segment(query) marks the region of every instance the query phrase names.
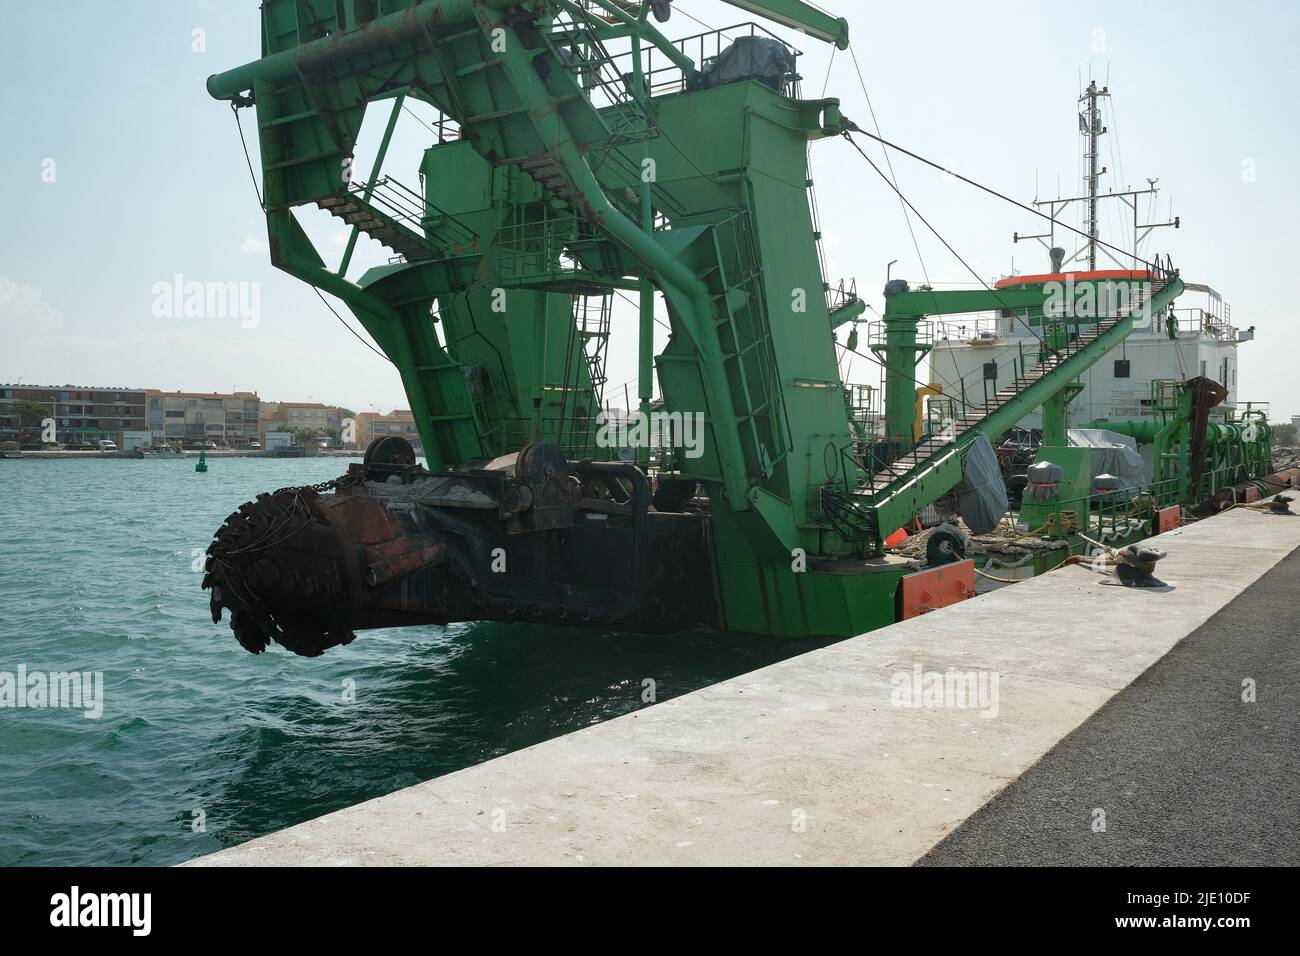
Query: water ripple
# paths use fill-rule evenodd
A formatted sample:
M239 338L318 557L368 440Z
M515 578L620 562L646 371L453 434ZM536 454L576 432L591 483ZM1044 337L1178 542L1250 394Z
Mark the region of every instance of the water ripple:
M353 644L309 661L275 650L254 658L240 649L225 625L213 626L192 560L229 512L261 491L333 478L347 467L342 459L216 459L202 476L186 461L89 460L0 462L7 495L0 531L0 671L100 671L104 682L104 717L91 721L75 710L0 709L0 775L6 796L0 807L0 864L170 864L257 836L645 706L642 681L652 678L660 701L813 646L697 633L665 638L524 625L479 624L363 632ZM355 700L344 699L345 679L355 688Z

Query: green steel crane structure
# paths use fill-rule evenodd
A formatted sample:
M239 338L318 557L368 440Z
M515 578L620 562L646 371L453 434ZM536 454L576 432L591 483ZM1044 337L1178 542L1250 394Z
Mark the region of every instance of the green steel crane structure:
M1037 406L1059 404L1074 378L1126 337L1140 311L1161 309L1182 290L1176 273L1156 275L1143 300L1076 339L1045 350L1040 363L985 406L970 409L949 433L912 446L918 321L925 315L1005 308L1042 309L1045 285L998 292L899 291L887 297L886 401L893 460L876 473L854 453L832 330L863 309L856 297L832 302L809 204L808 146L851 130L836 98L802 98L794 50L755 23L670 42L655 24L669 4L618 0L264 0L261 59L209 78L210 95L255 110L270 253L276 267L342 300L397 367L416 418L430 475L478 480L506 456L519 454L518 479L538 495L546 476L568 470L570 485L589 482L597 470L568 464L617 457L597 440L611 296L630 292L639 298L638 410L650 410L656 373L664 412L698 416L705 430L698 458L673 451L659 465L659 483L704 490L711 611L698 622L738 631L788 635L852 635L893 621L897 581L911 566L883 555L882 537L961 482L961 458L979 435L996 435ZM412 99L433 105L445 121L419 164L420 189L381 173L399 110ZM748 12L845 48L848 24L798 0L728 0ZM340 267L329 267L296 217L311 206L327 210L354 230ZM359 181L352 166L364 115L376 103L390 110L371 178ZM393 260L354 279L346 275L358 233L392 249ZM351 595L346 626L365 625L366 586L339 572ZM557 525L536 521L535 535L553 534L552 558L577 534L567 516ZM654 293L661 295L672 331L665 349L654 351ZM532 603L534 619L566 619L570 609L554 593ZM645 502L594 504L588 495L562 499L571 510L646 509ZM233 584L213 604L267 616L232 597ZM378 558L362 555L363 577L383 579ZM515 620L516 601L492 603L492 615ZM557 450L541 471L532 470L540 445ZM456 572L480 587L467 557Z
M1051 460L1076 454L1067 448L1067 408L1078 377L1127 338L1140 322L1149 324L1184 290L1182 280L1170 269L1147 271L1129 301L1081 326L1077 318L1042 319L1060 283L1054 280L1032 282L1015 288L949 291L901 291L886 297L884 354L886 366L886 438L902 456L874 475L866 486L875 514L874 534L902 526L910 517L962 481L961 456L980 436L996 437L1007 431L1030 411L1043 409L1043 446ZM1041 326L1040 349L1032 365L1026 360L1014 381L980 405L970 408L946 430L912 448L915 366L926 348L917 341L918 323L926 316L990 312L1018 315ZM1064 483L1065 491L1089 494L1091 475L1077 474Z

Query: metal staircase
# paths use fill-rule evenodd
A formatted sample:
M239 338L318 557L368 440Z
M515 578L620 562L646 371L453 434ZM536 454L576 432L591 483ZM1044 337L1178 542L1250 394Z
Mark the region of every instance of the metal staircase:
M588 371L588 375L596 407L601 404L604 386L607 382L606 363L612 313L612 294L607 292L599 296L583 295L574 296L573 309L576 332ZM591 301L594 297L598 303L593 307Z
M353 192L348 192L316 201L317 205L397 253L410 262L414 262L437 257L441 253L438 248L424 237Z
M751 479L768 478L774 465L787 454L784 402L777 373L758 256L745 209L710 229L716 256L714 264L702 273L714 304L714 329L718 338L725 371L735 407L735 425L740 432Z
M1139 315L1159 312L1182 291L1183 285L1176 272L1160 275L1141 291L1127 312L1103 319L1000 391L991 400L968 411L945 432L925 439L909 452L873 474L850 495L829 495L829 511L849 531L877 535L881 529L901 526L905 519L949 490L960 480L960 455L983 434L995 437L1079 376L1128 337ZM854 510L869 513L855 516L848 513Z

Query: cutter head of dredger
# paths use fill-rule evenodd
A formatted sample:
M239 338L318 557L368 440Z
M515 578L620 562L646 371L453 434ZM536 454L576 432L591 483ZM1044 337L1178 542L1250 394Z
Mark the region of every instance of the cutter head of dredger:
M307 657L353 640L357 629L479 620L527 621L655 631L717 625L706 514L652 510L648 481L637 466L621 463L567 462L557 446L536 442L513 455L435 476L417 464L409 442L390 436L373 442L364 460L335 481L260 495L227 518L209 546L203 587L210 590L213 621L229 609L231 630L245 649L258 654L274 642Z
M244 649L260 654L273 640L301 655L316 656L328 647L350 642L354 635L339 612L342 585L339 564L331 555L339 549L327 521L323 521L319 493L313 488L292 488L258 496L226 519L208 548L203 587L210 590L210 606L214 624L222 619L223 608L230 609L230 627Z

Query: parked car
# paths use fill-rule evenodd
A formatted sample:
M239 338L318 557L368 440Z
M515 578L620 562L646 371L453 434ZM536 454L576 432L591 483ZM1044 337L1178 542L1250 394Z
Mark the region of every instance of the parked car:
M114 452L118 451L118 448L114 441L106 439L101 439L96 442L96 448L101 452Z
M260 441L255 440L251 440L247 446L252 450L261 450L262 447Z
M209 440L203 444L202 448L209 450L214 450L218 449L218 445L215 441Z

